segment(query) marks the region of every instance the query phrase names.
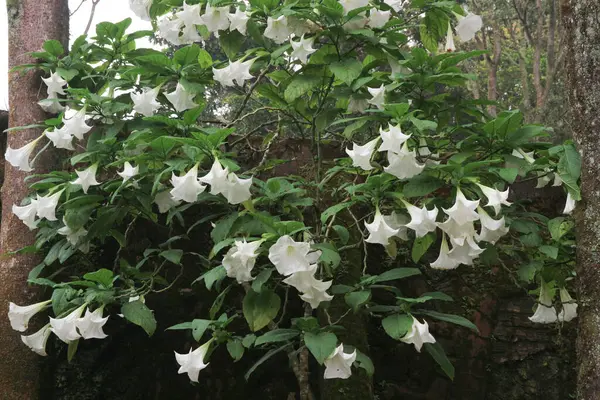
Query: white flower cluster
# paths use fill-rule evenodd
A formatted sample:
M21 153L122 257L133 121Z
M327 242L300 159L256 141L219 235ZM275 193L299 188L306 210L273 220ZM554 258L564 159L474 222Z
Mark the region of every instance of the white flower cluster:
M539 298L534 314L528 319L534 323L547 324L554 323L558 321L563 322L568 322L577 317L577 303L572 298L565 287L559 289L559 294L562 305L563 306L559 314L553 304L553 290L550 290L547 283L542 280L541 283Z
M103 332L103 328L109 317L102 317L103 311L103 306L91 312L86 303L74 310L66 316L62 318L49 318L50 322L34 334L27 336L21 335L22 341L33 351L42 356L46 356L46 343L51 333L53 333L62 341L68 344L79 339L103 339L108 336ZM8 317L12 328L19 332L25 332L28 328L29 321L33 316L47 308L52 300L42 302L27 306L19 306L13 303L9 303L9 308ZM85 309L85 315L81 316Z
M223 168L219 161L215 160L209 172L204 176L198 178L198 163L186 173L181 176L172 174L171 182L173 189L168 192L168 196L164 194L159 194L155 200L159 207L160 213L165 212L182 201L192 203L196 201L198 196L206 190L207 186L202 184L207 184L211 186L210 193L213 195L221 195L225 197L229 203L233 205L243 203L251 198L250 190L252 183L252 178L244 179L239 178L235 173L229 172L229 168Z

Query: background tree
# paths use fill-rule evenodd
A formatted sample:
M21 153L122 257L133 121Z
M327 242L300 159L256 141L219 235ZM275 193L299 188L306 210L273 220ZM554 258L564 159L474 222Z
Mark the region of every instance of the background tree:
M37 296L38 291L23 285L29 273L40 261L39 255L10 253L29 245L35 240L35 235L11 212L12 204L20 204L21 200L29 191L29 184L24 181L28 174L13 168L6 168L4 182L9 182L2 189L2 217L0 235L0 249L3 255L0 261L0 297L3 309L8 308L8 299L23 304L33 303ZM50 39L57 39L66 46L68 42L69 13L67 0L53 0L49 1L27 0L12 1L8 0L7 7L9 26L9 64L10 68L35 60L28 53L40 50L44 42ZM7 318L0 318L0 391L3 399L36 399L39 395L38 390L39 358L34 354L23 347L11 327ZM41 71L31 71L26 73L14 71L9 78L10 126L21 126L43 121L48 117L43 110L35 105L45 95L41 87ZM18 148L40 136L40 129L28 129L16 135L8 134L7 146ZM54 158L55 152L51 151L41 156L37 163L42 171L54 168L58 164Z
M573 115L573 134L582 155L582 202L577 217L578 244L577 249L577 272L579 279L579 294L581 305L577 345L578 367L578 399L585 400L597 399L600 395L600 354L598 350L600 341L600 259L598 252L598 244L600 240L598 225L600 218L600 166L597 161L600 154L598 143L598 126L600 126L600 80L600 21L597 17L600 13L600 3L592 0L562 0L563 24L568 28L568 53L569 102Z

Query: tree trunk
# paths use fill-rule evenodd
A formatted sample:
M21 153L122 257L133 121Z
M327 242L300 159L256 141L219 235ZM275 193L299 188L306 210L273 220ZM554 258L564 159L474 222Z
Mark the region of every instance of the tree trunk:
M29 271L41 261L35 255L7 255L7 253L17 250L33 243L35 236L11 211L12 204L19 204L29 191L28 186L24 181L26 174L7 164L5 170L5 184L2 189L2 215L0 235L0 248L3 256L0 262L0 297L3 309L7 310L9 300L22 306L37 301L36 291L28 288L26 282ZM66 46L68 42L68 20L69 16L67 0L7 0L7 8L9 27L9 64L11 68L21 64L35 62L27 53L40 50L44 41L55 38ZM5 316L0 319L0 390L2 399L7 400L35 399L39 397L38 383L39 367L39 357L22 344L18 334L12 330L8 320ZM9 122L11 127L33 124L44 120L48 117L36 103L45 95L40 72L33 71L28 73L14 72L9 75L9 101L10 105ZM8 146L18 148L40 136L42 132L36 129L8 133ZM52 168L58 160L54 158L51 151L47 151L37 162L36 174Z
M600 126L600 21L600 3L596 0L562 0L563 23L568 35L568 44L567 69L569 100L573 116L573 130L574 138L582 155L582 200L576 213L578 242L577 247L577 272L579 280L579 333L577 343L578 369L578 400L595 400L600 398L600 232L598 226L600 220L600 162L599 130Z

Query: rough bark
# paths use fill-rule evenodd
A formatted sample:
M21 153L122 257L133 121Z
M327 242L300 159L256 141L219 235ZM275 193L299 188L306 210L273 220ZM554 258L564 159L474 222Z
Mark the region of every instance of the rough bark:
M600 398L600 212L600 164L598 160L600 156L599 138L600 116L600 54L600 3L596 0L562 0L563 23L568 33L568 67L569 101L573 117L573 134L582 156L582 173L581 177L582 199L576 214L578 243L577 248L577 272L579 280L579 333L577 345L578 365L578 400L591 400Z
M5 178L2 190L2 216L0 236L0 248L3 256L0 262L0 295L2 309L7 310L9 300L19 304L28 304L37 300L37 291L27 287L26 280L29 272L39 261L37 257L32 255L7 255L8 252L14 251L31 244L36 236L11 212L12 204L18 204L28 194L28 186L23 179L28 175L8 165L5 168ZM50 39L60 40L66 46L68 39L68 0L8 0L7 5L9 28L9 64L11 68L21 64L35 62L27 53L40 50L44 41ZM4 311L0 320L0 390L3 399L10 400L35 399L39 397L39 357L22 344L18 334L12 330ZM11 127L27 125L45 120L47 116L36 103L45 92L41 86L40 72L12 72L9 77L9 100L10 104L9 123ZM12 133L8 137L8 145L13 148L19 148L42 134L40 130L31 129ZM56 161L49 151L37 161L37 172L50 168Z

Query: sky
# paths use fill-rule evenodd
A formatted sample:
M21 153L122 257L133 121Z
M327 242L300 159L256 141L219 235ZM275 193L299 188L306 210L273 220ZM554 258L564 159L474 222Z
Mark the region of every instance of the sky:
M131 31L146 29L151 29L150 23L142 20L135 16L130 10L126 0L100 0L97 6L90 34L92 37L94 32L94 27L97 23L105 21L116 22L120 21L126 18L131 17L133 21L129 29ZM0 0L0 109L8 109L8 27L6 11L6 0ZM91 0L85 0L82 6L71 18L70 37L72 41L84 32L86 26L89 19L91 7ZM75 10L82 0L69 0L69 6L71 10Z

